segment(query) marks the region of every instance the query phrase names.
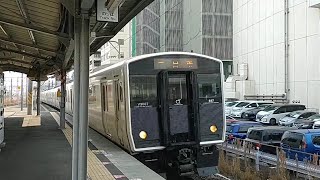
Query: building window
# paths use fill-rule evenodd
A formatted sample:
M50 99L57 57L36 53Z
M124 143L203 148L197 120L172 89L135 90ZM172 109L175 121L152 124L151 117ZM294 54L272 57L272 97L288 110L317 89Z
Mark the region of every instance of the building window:
M99 52L98 52L94 54L95 59L96 58L100 58L101 57L101 53Z
M101 61L94 61L94 66L101 66Z
M120 52L120 58L124 58L124 52Z
M124 39L118 39L118 44L120 45L124 45Z

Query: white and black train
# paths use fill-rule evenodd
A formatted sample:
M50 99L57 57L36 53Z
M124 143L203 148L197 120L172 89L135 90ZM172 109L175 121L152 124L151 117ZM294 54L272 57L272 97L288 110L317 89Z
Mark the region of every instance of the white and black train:
M150 162L156 163L158 168L168 171L177 172L181 176L191 174L197 174L203 176L215 173L218 162L218 152L215 144L224 142L225 135L225 125L223 87L223 63L219 60L211 57L193 53L177 52L167 52L140 56L115 64L90 75L89 100L89 123L90 127L101 133L145 163ZM59 99L56 94L57 88L42 92L42 101L59 108ZM72 114L73 108L73 101L72 82L66 87L66 112Z

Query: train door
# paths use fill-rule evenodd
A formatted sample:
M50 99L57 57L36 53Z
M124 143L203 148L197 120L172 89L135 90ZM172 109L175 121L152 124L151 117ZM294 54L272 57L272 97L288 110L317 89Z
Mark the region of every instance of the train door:
M123 101L122 96L123 98L122 92L122 88L120 83L119 80L115 80L114 82L115 92L115 111L116 127L117 135L120 141L120 144L123 144L123 125L124 125L122 121L121 120L121 102Z
M196 136L195 138L196 130L195 126L196 120L195 113L195 98L196 96L193 84L195 84L194 76L193 72L169 72L160 73L158 90L161 110L162 127L162 131L164 138L164 144L168 146L172 145L195 142Z

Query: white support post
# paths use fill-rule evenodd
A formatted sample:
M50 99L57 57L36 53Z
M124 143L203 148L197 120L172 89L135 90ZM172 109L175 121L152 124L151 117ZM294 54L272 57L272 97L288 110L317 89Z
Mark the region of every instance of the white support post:
M79 157L78 161L79 167L78 172L79 170L79 180L87 180L87 159L88 137L88 98L89 76L89 16L83 13L81 17L81 33L80 40L81 44L80 51L80 77L81 81L80 86L80 97L79 110L81 110L79 113L79 135L80 133L79 142Z
M77 17L78 16L77 14L75 18L74 21L74 39L75 43L74 58L74 75L73 92L74 90L73 97L74 101L73 112L73 140L72 159L72 180L78 180L79 173L78 172L78 167L79 147L79 109L80 89L80 39L81 19Z
M39 79L37 81L37 103L36 101L37 105L37 116L40 116L40 102L41 104L40 99L40 74L38 77Z

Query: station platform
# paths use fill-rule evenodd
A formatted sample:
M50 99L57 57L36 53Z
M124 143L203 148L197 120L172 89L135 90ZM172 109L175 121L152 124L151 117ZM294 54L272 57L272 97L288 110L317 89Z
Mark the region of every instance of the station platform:
M94 179L96 175L95 171L94 173L95 168L100 168L99 172L103 172L101 176L107 177L111 174L115 180L164 180L164 178L147 167L142 163L103 136L94 130L89 127L88 135L89 139L88 154L88 176ZM64 132L69 142L72 144L72 116L66 114L66 129L62 131ZM51 107L46 105L41 105L45 110L50 112L57 122L59 122L59 112Z
M41 117L33 116L27 116L25 111L20 111L20 107L6 107L4 115L5 117L5 139L6 145L0 153L0 180L36 180L40 179L61 180L71 180L71 175L72 149L65 137L62 131L58 129L58 125L49 112L41 111Z
M45 179L50 180L71 180L72 158L72 117L66 114L66 128L61 130L58 125L59 121L59 112L49 106L41 105L41 116L27 116L25 111L20 111L20 107L9 107L5 108L5 136L6 146L0 153L0 180L9 180L13 179L18 180L41 180ZM163 180L163 178L117 146L95 131L89 128L88 166L88 179L91 180L151 180Z

